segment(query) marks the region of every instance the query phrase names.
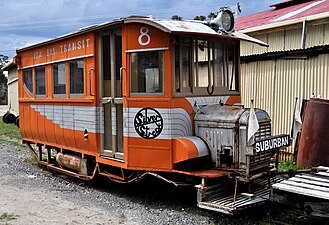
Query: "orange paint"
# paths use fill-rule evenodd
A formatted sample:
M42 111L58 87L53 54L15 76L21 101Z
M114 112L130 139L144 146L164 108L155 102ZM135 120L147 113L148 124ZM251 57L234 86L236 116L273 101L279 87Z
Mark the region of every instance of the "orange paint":
M175 124L167 125L162 139L156 137L152 139L143 138L137 134L132 124L127 124L128 117L134 117L133 112L143 108L153 108L165 111L167 121L171 121L171 109L184 109L186 113L178 110L182 117L177 120L191 124L187 132L192 136L194 132L194 125L193 120L195 115L193 107L187 99L182 97L173 98L173 40L174 34L165 32L148 24L136 23L123 23L121 28L122 42L122 72L122 90L124 113L124 134L124 160L109 157L101 157L101 142L104 135L104 125L102 97L99 90L103 83L101 71L103 71L99 39L98 35L118 29L106 28L82 34L65 37L29 48L18 53L21 60L19 67L20 128L23 140L57 148L61 150L67 150L95 157L95 161L103 165L133 170L177 172L173 170L174 164L199 157L198 149L193 142L187 139L182 139L172 136L175 130ZM144 51L164 51L164 66L163 93L149 94L140 94L130 95L130 55L134 52ZM33 69L38 66L46 66L46 97L36 98L35 93L30 96L23 83L23 70L29 68ZM83 71L84 93L77 96L70 96L70 72L69 63L73 60L83 60L84 64ZM66 75L61 82L65 84L66 94L60 97L54 96L53 91L54 86L53 67L57 63L66 63ZM209 177L221 177L221 173L200 171L195 173L191 172L187 175ZM225 104L231 105L241 101L240 96L231 96ZM82 118L73 117L73 111L81 109L87 115L79 114ZM49 110L37 110L35 106L49 107ZM84 129L88 130L88 139L84 139ZM89 116L90 110L95 110L94 117ZM74 121L74 126L64 126L68 123ZM114 100L110 99L109 104L113 104ZM33 80L34 93L36 87ZM177 173L186 173L182 170ZM107 138L112 138L110 133ZM61 120L63 115L65 122Z
M173 140L173 163L178 163L190 159L199 157L198 150L194 143L191 141L187 139L179 138Z

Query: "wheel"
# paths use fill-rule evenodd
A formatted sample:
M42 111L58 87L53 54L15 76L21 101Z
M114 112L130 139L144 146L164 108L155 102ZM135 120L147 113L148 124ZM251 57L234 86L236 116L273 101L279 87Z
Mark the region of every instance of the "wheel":
M14 123L14 122L16 118L17 117L13 114L9 113L6 117L7 124L8 123Z
M18 115L15 119L14 123L19 129L19 117Z
M8 112L4 114L2 118L3 122L7 124L8 123L7 120L7 116L10 114Z

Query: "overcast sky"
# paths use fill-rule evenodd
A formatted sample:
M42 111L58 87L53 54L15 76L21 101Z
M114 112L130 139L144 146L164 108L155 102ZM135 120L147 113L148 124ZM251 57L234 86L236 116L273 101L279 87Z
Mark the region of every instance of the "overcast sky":
M238 1L240 3L242 10L241 16L247 15L270 9L269 5L283 0L183 0L0 0L0 13L1 17L0 28L0 54L6 55L12 58L15 54L15 49L23 47L46 40L54 38L61 35L75 31L82 27L111 20L115 18L126 17L131 15L152 16L157 18L170 19L172 15L178 15L186 19L192 19L197 15L203 15L207 16L210 12L216 12L222 6L228 6L235 12Z

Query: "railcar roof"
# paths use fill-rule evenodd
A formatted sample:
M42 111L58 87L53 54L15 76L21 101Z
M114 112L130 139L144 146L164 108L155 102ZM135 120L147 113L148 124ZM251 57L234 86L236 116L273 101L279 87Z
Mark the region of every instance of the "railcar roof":
M156 19L151 17L132 16L122 19L117 19L110 21L81 28L77 31L70 33L42 42L26 47L19 49L17 49L17 53L52 43L86 33L100 30L117 25L121 24L130 23L140 23L149 25L157 28L163 31L168 33L185 34L198 34L226 38L246 41L258 44L264 46L268 46L266 43L259 40L238 32L233 32L229 34L223 33L219 33L214 30L207 25L206 22L193 20L184 21L170 20Z

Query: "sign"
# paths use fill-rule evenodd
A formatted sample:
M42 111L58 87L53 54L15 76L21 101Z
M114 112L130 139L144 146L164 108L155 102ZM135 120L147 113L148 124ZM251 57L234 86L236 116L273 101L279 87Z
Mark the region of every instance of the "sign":
M279 136L274 136L256 141L255 145L257 153L271 150L279 148L284 147L290 146L290 142L289 137L288 135L277 135Z
M163 129L163 119L160 113L156 110L152 108L143 108L136 113L134 120L134 126L136 131L142 138L149 139L153 139L159 136L161 133Z

